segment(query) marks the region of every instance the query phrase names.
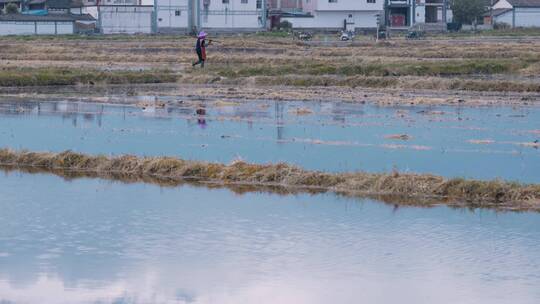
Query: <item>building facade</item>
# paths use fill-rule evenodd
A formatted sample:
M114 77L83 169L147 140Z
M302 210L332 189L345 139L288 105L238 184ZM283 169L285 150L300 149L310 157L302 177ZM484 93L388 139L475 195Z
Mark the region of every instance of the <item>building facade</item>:
M540 27L540 0L498 0L492 8L493 20L496 23L505 23L512 27Z
M384 5L384 0L302 0L301 5L302 11L307 14L300 16L285 17L283 19L291 22L294 28L316 29L323 30L350 30L375 29L377 26L377 15L383 13Z
M266 0L155 0L154 4L156 13L157 32L163 33L168 32L187 32L196 29L204 29L212 31L252 31L265 29L266 23Z
M386 20L387 26L394 28L400 28L409 27L415 25L422 25L431 26L434 28L440 27L441 29L445 29L445 24L452 21L452 13L449 0L387 0L386 11Z

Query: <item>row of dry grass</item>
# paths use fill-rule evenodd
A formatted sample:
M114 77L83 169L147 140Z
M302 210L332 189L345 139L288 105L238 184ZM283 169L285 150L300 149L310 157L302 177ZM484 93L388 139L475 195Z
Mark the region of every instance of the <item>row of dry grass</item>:
M142 83L182 82L188 84L234 84L310 86L326 86L449 90L539 92L540 86L534 80L540 78L540 41L492 41L488 40L468 41L392 41L380 44L365 41L354 45L312 45L295 41L289 38L249 36L236 36L218 37L218 42L210 47L208 63L204 70L190 68L195 57L193 50L194 39L186 37L163 36L155 37L94 37L86 40L74 37L48 39L33 37L30 41L14 37L0 38L0 86ZM483 77L471 79L471 75Z
M356 172L352 173L330 173L315 171L308 171L285 163L264 165L247 163L239 161L227 165L223 164L184 160L170 157L139 157L128 155L115 157L86 155L69 151L58 153L15 151L7 149L0 149L0 164L25 168L38 168L49 171L63 170L73 172L108 175L117 174L143 180L167 183L185 180L194 180L218 184L238 185L274 186L327 191L350 195L387 195L414 198L435 198L447 203L457 202L472 206L540 210L540 185L527 185L497 180L489 181L468 180L459 178L449 179L427 174L375 173Z
M47 68L11 68L0 70L0 86L16 87L33 86L78 85L111 84L131 84L176 82L178 78L170 70L150 71L102 71L89 69Z

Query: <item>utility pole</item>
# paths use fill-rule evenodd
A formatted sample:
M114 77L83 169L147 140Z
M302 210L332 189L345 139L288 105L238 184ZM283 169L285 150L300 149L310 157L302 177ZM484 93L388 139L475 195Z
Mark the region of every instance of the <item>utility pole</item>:
M379 37L379 32L381 21L381 17L382 17L380 13L379 13L375 15L376 17L377 28L376 35L376 43L378 43Z
M442 14L443 16L442 15L442 20L445 26L445 30L446 29L447 17L447 12L448 0L443 0Z
M490 20L492 28L494 28L494 19L493 10L494 0L491 0L490 3Z

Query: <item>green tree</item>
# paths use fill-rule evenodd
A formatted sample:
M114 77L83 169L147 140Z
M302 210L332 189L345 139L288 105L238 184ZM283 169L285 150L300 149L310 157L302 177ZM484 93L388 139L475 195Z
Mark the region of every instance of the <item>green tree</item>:
M483 14L486 12L485 1L483 0L452 0L451 6L453 13L453 17L454 21L464 24L475 24L481 19Z
M18 7L17 5L13 3L10 3L6 5L5 9L5 13L8 14L17 14L18 12Z

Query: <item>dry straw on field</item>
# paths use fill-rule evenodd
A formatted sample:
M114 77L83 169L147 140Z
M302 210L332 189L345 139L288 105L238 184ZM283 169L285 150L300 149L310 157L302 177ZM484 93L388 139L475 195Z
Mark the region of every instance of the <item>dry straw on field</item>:
M480 207L491 207L509 209L527 209L540 210L540 185L527 185L497 180L489 181L468 180L459 178L449 179L428 174L374 173L357 172L353 173L330 173L304 170L295 166L281 163L261 165L238 161L228 165L185 160L169 157L139 157L128 155L114 157L102 156L90 156L69 151L56 153L17 151L2 149L0 153L0 164L25 168L36 168L52 172L60 170L100 176L118 175L139 180L161 183L180 182L186 180L195 180L203 182L226 185L276 186L307 191L328 191L348 195L372 196L383 195L405 198L434 199L450 204Z

